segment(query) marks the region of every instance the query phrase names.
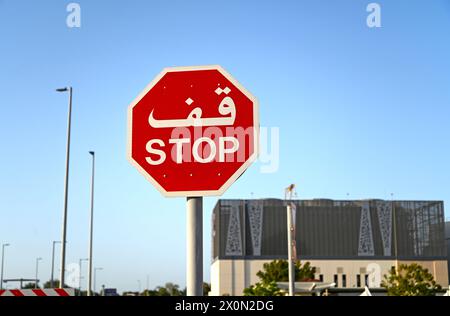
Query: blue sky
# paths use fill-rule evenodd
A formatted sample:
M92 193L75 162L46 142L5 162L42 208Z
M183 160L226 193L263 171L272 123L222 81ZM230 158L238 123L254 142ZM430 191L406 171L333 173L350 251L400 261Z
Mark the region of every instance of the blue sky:
M297 183L299 198L390 198L390 192L397 199L443 199L447 210L450 204L450 40L450 4L447 0L377 1L381 6L382 28L368 28L366 7L371 1L139 1L77 1L81 7L81 28L67 28L66 23L68 1L22 1L0 0L0 242L8 242L5 278L34 277L35 257L42 257L40 279L50 278L51 241L60 239L65 161L67 96L53 91L59 87L73 85L74 97L69 202L67 263L87 256L90 185L90 149L97 152L94 266L105 268L98 275L97 283L124 290L137 288L139 279L144 288L148 274L151 288L169 281L185 286L185 202L183 198L164 199L126 160L126 107L164 67L173 66L220 64L260 100L261 126L278 127L280 131L280 169L274 173L260 173L261 163L256 163L224 194L224 198L255 198L282 197L284 187L291 183ZM205 280L209 280L211 211L218 198L209 197L204 201L204 252Z

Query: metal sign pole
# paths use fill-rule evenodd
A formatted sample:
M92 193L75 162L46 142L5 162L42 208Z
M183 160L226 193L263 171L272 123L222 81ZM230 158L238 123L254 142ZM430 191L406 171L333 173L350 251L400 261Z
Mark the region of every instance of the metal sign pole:
M187 279L186 284L187 292L187 296L203 296L203 251L202 228L202 221L203 197L187 197L187 224L186 228L187 250Z

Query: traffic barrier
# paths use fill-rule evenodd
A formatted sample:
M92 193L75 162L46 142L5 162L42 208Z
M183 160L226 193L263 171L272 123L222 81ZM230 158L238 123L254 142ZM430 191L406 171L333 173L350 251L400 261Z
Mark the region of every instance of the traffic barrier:
M62 289L57 288L55 289L26 289L22 290L17 289L11 290L0 290L0 296L74 296L75 294L75 290L70 288Z

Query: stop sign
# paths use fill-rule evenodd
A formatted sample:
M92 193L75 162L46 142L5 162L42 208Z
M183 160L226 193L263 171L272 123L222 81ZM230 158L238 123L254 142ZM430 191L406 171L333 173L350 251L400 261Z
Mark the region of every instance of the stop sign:
M164 196L194 196L221 195L246 169L256 159L258 152L259 120L257 100L220 66L169 67L162 71L141 93L128 107L128 159Z

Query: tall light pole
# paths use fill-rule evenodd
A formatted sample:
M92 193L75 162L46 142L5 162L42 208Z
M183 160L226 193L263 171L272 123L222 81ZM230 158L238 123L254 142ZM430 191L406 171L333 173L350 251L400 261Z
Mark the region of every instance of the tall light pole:
M95 268L94 269L94 294L95 296L96 286L96 273L98 269L100 271L104 269L101 267L97 267Z
M81 274L82 268L82 262L85 261L89 261L89 259L87 258L81 258L83 259L79 259L79 293L81 297L81 286L82 272Z
M2 253L1 270L0 286L0 290L4 289L3 288L3 284L4 268L4 251L5 247L9 246L11 244L7 243L3 243L5 244L2 244Z
M54 264L55 248L55 244L60 243L62 242L58 241L53 241L52 250L52 256L51 273L51 278L50 282L51 288L54 288Z
M38 287L38 273L39 261L43 260L41 259L43 258L40 257L36 258L36 267L35 282L35 289L39 288Z
M89 153L92 157L92 164L91 187L91 199L90 222L90 228L89 251L89 257L88 280L88 284L87 295L91 297L92 283L92 267L93 261L92 257L93 251L93 227L94 205L94 186L95 164L95 153L94 151L90 151ZM95 284L94 286L94 293L95 291Z
M63 219L62 223L61 254L61 262L60 281L59 288L63 288L65 283L65 266L66 244L66 239L67 217L68 195L69 171L70 143L71 127L72 98L72 87L66 87L55 90L58 92L69 92L68 118L67 131L66 163L65 183L64 192L64 200Z
M398 273L398 255L397 232L397 221L395 208L394 199L394 193L391 193L391 205L393 221L394 245L395 259L395 263L396 273Z
M289 296L295 296L295 264L296 256L295 233L295 214L296 210L295 206L291 201L292 196L294 193L295 185L291 184L285 191L285 198L287 201L287 224L288 246L288 261L289 279L288 277L289 285Z

